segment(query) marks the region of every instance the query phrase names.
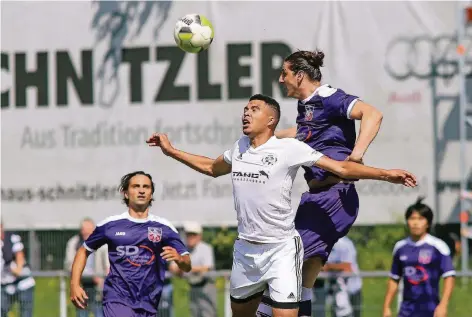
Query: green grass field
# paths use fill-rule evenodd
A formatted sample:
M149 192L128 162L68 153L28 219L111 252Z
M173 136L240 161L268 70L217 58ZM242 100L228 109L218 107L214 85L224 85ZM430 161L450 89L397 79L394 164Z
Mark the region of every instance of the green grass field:
M55 278L38 278L35 292L34 317L59 317L59 279ZM363 281L363 317L381 317L383 300L385 292L386 278L365 278ZM449 312L449 317L470 317L472 309L472 279L466 280L458 277ZM189 317L188 292L188 286L183 280L174 279L174 301L175 317ZM224 280L220 278L217 282L218 290L218 316L224 316ZM74 308L68 301L68 317L75 316ZM18 317L16 308L10 315L10 317ZM468 281L468 284L462 283Z

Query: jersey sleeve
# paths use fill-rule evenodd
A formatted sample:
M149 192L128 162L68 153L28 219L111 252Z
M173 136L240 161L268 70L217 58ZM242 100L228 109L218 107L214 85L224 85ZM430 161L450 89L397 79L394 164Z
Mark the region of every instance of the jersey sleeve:
M438 251L440 259L439 263L440 267L440 272L442 277L455 276L456 274L452 261L450 250L446 243L445 244L442 240L437 243L436 248Z
M234 143L232 147L224 152L223 155L223 159L224 157L225 162L231 165L232 165L232 158L235 150L236 150L239 143L242 142L243 139L242 138L240 139Z
M174 227L169 227L169 229L167 233L163 242L163 246L168 246L174 248L180 255L184 255L189 254L189 253L186 247L182 241L177 231Z
M295 139L286 139L288 148L287 154L288 152L287 161L289 167L298 167L303 166L310 167L314 165L323 155L323 154L315 150L305 143Z
M342 117L346 118L351 119L350 114L355 104L359 99L357 96L350 95L339 89L326 99L324 106L328 113L330 117Z
M456 274L452 261L452 258L449 256L442 255L441 262L440 267L441 265L441 269L442 277L455 276Z
M232 158L234 150L234 147L233 147L230 149L226 150L223 154L223 158L225 162L231 165L232 163Z
M106 226L105 224L103 225L97 225L95 229L91 235L89 237L83 244L84 248L88 250L89 252L93 252L100 248L102 246L107 243L106 234L105 235L106 230Z
M400 279L402 275L403 267L402 269L402 264L399 257L400 257L399 252L397 247L395 247L393 253L393 257L392 264L389 276L390 276L390 278L396 281L400 280Z

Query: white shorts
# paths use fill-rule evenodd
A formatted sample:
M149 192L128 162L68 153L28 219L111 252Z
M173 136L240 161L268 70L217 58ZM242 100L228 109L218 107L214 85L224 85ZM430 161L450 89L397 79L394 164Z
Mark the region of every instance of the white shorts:
M262 295L265 289L269 289L270 298L272 301L272 307L279 308L297 308L298 304L301 299L302 279L302 268L304 251L300 236L298 235L287 241L279 243L256 244L241 239L237 239L234 246L232 271L230 281L230 290L231 300L238 303L244 303Z

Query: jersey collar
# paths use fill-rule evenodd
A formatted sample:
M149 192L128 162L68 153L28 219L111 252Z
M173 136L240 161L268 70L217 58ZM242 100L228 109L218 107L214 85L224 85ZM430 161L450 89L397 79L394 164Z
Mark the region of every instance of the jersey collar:
M412 244L416 246L419 246L424 244L430 242L431 238L431 236L430 234L426 234L424 238L418 241L413 241L409 236L408 239L408 243Z
M299 101L303 104L307 103L309 101L318 93L319 89L323 88L321 87L329 86L329 84L326 84L319 86L311 95L303 100Z

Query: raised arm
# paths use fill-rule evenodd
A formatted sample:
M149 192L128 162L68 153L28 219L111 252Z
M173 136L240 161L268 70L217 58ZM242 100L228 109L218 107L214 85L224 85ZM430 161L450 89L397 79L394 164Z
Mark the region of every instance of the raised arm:
M163 134L155 133L146 141L150 146L159 146L164 154L174 159L203 174L214 177L217 177L231 173L231 165L226 162L221 154L217 159L212 159L207 157L191 154L177 149L173 147L168 139L167 135Z
M386 170L362 165L354 162L346 161L337 161L324 156L315 162L316 166L333 173L344 179L369 179L386 181L398 184L402 184L408 187L415 187L417 182L415 175L403 170Z
M383 116L379 110L372 106L362 101L358 100L354 105L349 115L351 119L361 120L360 128L358 137L354 148L349 158L352 161L361 162L363 157L369 146L376 136L380 128Z
M286 129L277 131L275 132L275 136L278 138L295 138L296 136L297 131L297 127L293 127Z

